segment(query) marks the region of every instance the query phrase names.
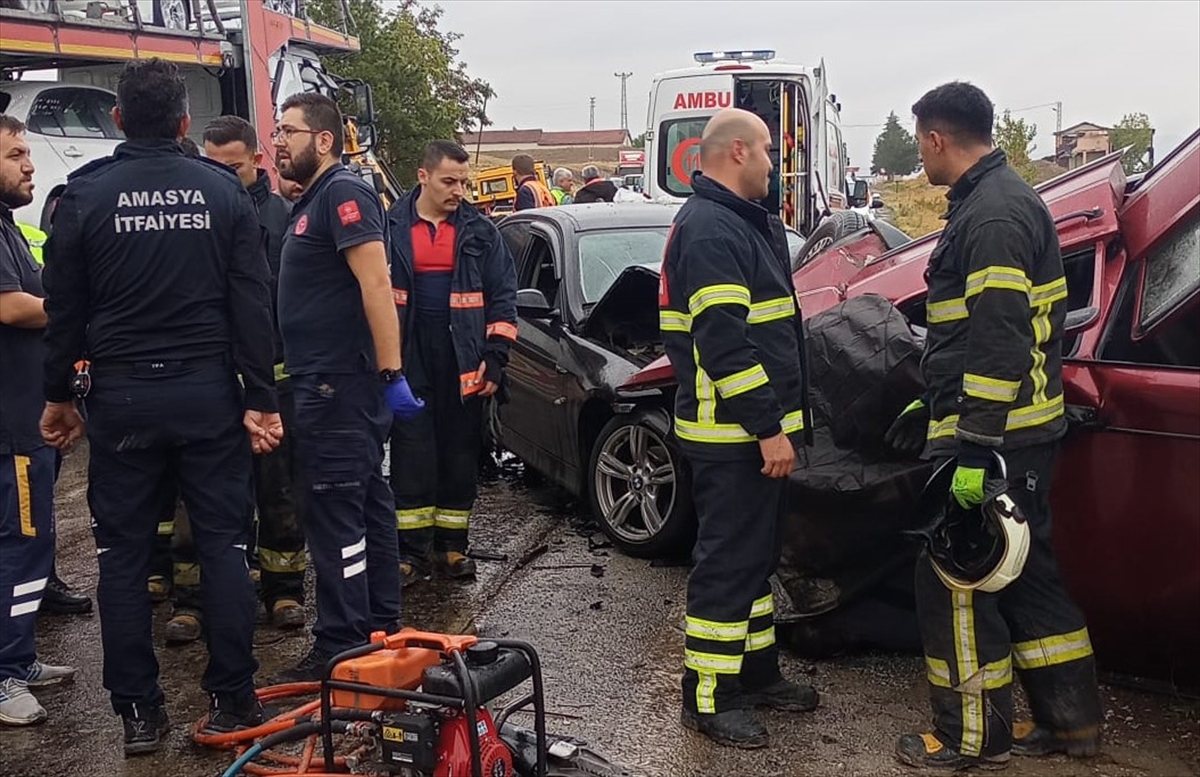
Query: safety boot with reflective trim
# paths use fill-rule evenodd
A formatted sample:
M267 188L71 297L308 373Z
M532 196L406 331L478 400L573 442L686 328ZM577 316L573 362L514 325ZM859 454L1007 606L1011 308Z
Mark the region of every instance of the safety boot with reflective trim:
M156 604L164 602L170 597L172 584L163 576L159 575L151 575L148 580L148 589L150 593L151 601Z
M966 756L942 743L934 733L924 733L922 734L906 734L900 737L896 745L895 753L898 759L906 765L917 768L924 768L948 771L958 771L974 768L993 770L1005 768L1010 760L1010 753L985 756Z
M294 599L286 598L277 601L273 604L271 614L271 621L275 628L282 630L292 630L303 627L305 623L305 613L302 605Z
M210 735L227 733L257 727L263 723L265 714L263 706L255 693L251 691L249 694L239 697L228 694L211 694L210 700L209 714L201 733Z
M1092 757L1098 755L1100 748L1100 736L1098 728L1075 732L1053 732L1048 729L1036 726L1032 721L1021 721L1014 723L1012 753L1019 756L1039 757L1054 754L1065 754L1071 757Z
M188 610L178 612L168 621L165 631L165 639L168 645L179 645L192 642L200 638L202 631L202 623L200 615L193 611Z
M768 731L754 713L745 709L735 709L713 714L700 714L684 709L681 714L681 723L684 727L702 734L718 744L744 749L758 749L766 747L769 741Z
M73 680L77 671L75 667L50 665L36 660L29 668L26 678L26 682L30 688L42 688L66 683Z
M458 579L473 579L476 574L476 565L474 561L462 553L455 551L442 552L434 555L436 569L445 576Z
M169 730L170 724L165 708L162 704L132 704L120 712L123 724L124 744L124 753L127 757L155 752L161 747L162 739Z
M772 684L757 690L745 692L742 697L745 704L752 707L767 707L778 711L791 712L806 712L814 710L818 706L819 698L817 691L810 685L796 683L782 678Z

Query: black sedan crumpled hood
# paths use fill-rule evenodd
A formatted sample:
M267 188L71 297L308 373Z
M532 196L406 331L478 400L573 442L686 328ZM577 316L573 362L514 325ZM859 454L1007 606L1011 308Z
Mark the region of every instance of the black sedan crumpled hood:
M595 340L616 343L623 347L660 341L658 305L659 272L656 265L636 265L625 268L591 310L583 327L582 336Z

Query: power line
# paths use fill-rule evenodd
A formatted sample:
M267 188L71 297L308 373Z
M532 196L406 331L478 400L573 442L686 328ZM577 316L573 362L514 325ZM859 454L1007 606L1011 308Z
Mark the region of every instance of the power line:
M613 75L621 80L621 110L620 114L621 128L627 132L629 131L628 122L627 97L627 80L634 74L631 72L620 72Z

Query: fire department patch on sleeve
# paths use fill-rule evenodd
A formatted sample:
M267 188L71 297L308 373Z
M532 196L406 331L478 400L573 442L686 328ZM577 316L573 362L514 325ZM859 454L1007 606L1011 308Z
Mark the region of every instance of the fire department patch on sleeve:
M357 202L353 200L349 200L339 205L337 211L341 224L345 226L356 223L362 220L362 215Z
M297 221L295 225L294 232L295 235L303 235L306 231L308 223L308 219L307 214L302 214Z

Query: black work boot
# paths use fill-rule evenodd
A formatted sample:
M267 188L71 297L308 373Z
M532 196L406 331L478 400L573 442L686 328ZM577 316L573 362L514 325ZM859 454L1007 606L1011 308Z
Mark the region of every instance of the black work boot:
M197 611L181 608L174 613L172 617L167 623L165 629L165 640L168 645L182 645L198 640L202 634L203 628L202 615Z
M132 704L121 712L124 735L124 753L126 757L156 752L160 747L163 739L170 727L169 721L164 705L160 704Z
M988 770L1002 769L1006 767L1010 759L1010 753L1005 753L994 755L966 756L942 743L934 733L924 734L906 734L900 737L896 745L895 754L902 763L911 767L949 771L959 771L975 767Z
M85 614L91 612L93 606L92 601L88 596L71 588L57 576L57 572L52 572L45 586L39 612L45 614Z
M746 705L752 707L768 707L777 711L794 712L806 712L814 710L818 705L819 699L817 691L810 685L796 683L782 678L763 688L745 691L742 698Z
M458 579L473 579L476 575L476 565L474 560L457 551L448 551L435 553L435 566L438 572L447 577Z
M681 715L681 722L684 727L703 734L718 744L745 749L759 749L767 746L769 738L768 732L752 711L744 709L735 709L713 714L700 714L684 709Z
M229 694L211 694L208 720L200 732L206 734L222 734L256 727L264 723L264 709L256 694L252 690L248 695L236 696Z
M1037 726L1031 721L1014 722L1012 753L1019 756L1039 757L1054 754L1065 754L1071 757L1092 757L1098 755L1100 748L1100 735L1098 727L1078 732L1053 732L1048 729Z
M402 588L406 588L417 582L430 580L431 576L426 566L414 561L408 560L400 562L399 567L402 580Z
M325 668L332 655L319 650L314 647L309 652L297 665L276 675L273 679L274 684L283 684L303 682L315 682L324 679Z

